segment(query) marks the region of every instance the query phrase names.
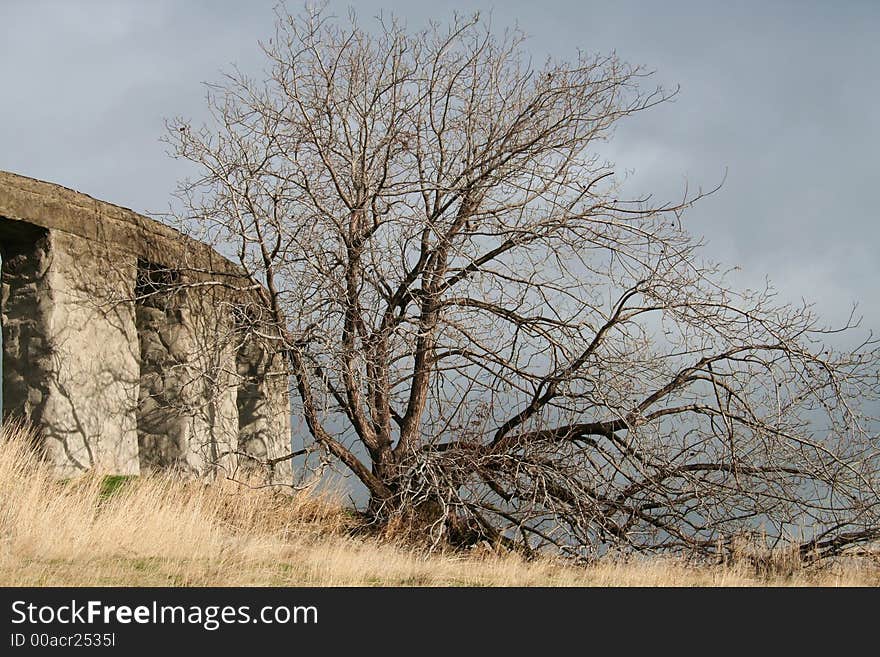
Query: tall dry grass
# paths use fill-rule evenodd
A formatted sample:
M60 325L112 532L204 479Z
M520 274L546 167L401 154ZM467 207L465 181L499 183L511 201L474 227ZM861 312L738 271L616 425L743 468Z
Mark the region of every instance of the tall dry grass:
M22 430L12 428L0 434L0 585L198 585L358 585L617 586L880 585L880 564L868 558L821 569L803 569L794 564L778 572L758 572L741 564L713 567L691 567L673 560L603 560L586 568L551 560L525 561L516 556L474 552L467 554L429 554L391 540L352 535L353 518L337 500L302 493L291 496L269 489L250 489L227 481L208 484L160 476L136 477L109 493L106 478L88 474L74 481L59 481L31 449Z

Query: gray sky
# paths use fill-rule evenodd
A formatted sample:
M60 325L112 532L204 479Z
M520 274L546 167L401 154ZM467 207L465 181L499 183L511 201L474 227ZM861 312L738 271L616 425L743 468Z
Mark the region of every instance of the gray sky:
M500 27L517 23L531 35L530 48L538 59L570 56L579 48L590 52L615 50L622 58L657 70L657 81L682 88L676 102L636 116L621 127L607 151L621 170L632 171L628 189L670 199L680 196L684 185L714 187L728 171L724 188L685 217L691 231L708 237L707 256L743 268L739 281L754 285L768 275L787 300L812 299L831 321L858 300L867 326L880 329L878 298L880 225L874 193L880 187L878 105L880 98L880 4L874 1L804 2L534 2L385 1L330 4L340 14L352 3L366 23L380 8L400 15L415 29L428 18L445 19L454 11L493 10L493 22ZM142 212L164 210L183 167L169 158L159 140L164 118L179 115L198 121L204 116L202 81L218 80L220 70L234 63L257 74L263 66L255 41L271 32L275 0L45 0L0 0L0 168L55 182Z

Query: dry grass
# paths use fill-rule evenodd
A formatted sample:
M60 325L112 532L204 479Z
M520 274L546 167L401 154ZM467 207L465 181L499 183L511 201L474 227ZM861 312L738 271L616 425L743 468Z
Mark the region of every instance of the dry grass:
M527 562L515 556L488 553L456 554L428 554L389 540L351 535L352 518L337 501L302 494L292 497L267 490L246 489L231 483L206 485L167 477L144 477L131 480L108 495L105 479L88 475L75 481L61 482L31 453L19 431L9 430L0 439L0 585L121 585L144 586L272 585L579 586L623 586L880 585L880 563L866 558L821 569L804 569L795 564L760 574L748 566L691 567L672 560L627 561L607 559L586 568L549 560Z

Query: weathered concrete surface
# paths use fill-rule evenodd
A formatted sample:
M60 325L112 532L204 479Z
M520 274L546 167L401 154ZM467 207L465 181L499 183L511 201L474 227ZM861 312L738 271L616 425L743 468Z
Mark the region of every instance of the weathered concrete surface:
M59 231L50 231L51 264L49 268L48 285L52 293L47 336L51 353L51 373L48 398L41 421L47 448L64 476L70 476L78 470L95 468L103 472L134 474L139 471L138 463L136 413L138 397L139 362L134 305L120 300L133 297L136 259L112 251L109 246Z
M40 430L47 456L63 477L88 469L127 475L153 469L173 469L204 476L221 475L238 476L261 461L289 453L290 425L287 379L271 346L234 320L243 308L260 302L258 295L237 288L245 287L238 268L208 247L137 213L46 183L0 171L0 243L2 247L3 413L27 418ZM271 474L274 480L289 481L290 471L284 462ZM273 326L259 326L259 334L271 334Z
M243 342L237 352L237 371L240 383L236 390L236 401L239 443L242 450L260 459L273 458L277 451L274 446L274 425L275 409L289 403L285 366L279 354L273 353L263 345L251 338ZM289 476L289 461L275 466L280 476ZM252 468L256 463L247 459L241 463L246 468Z

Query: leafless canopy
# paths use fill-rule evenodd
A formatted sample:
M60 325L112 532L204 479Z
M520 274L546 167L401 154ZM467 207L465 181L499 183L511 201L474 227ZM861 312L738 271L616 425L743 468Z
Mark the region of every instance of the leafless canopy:
M289 368L296 409L316 450L344 464L370 492L369 512L378 523L402 516L418 520L434 539L466 544L486 540L530 552L551 547L586 556L612 548L718 554L746 535L797 545L806 556L833 554L880 537L876 425L858 409L878 397L877 345L870 340L841 352L826 345L828 333L808 306L778 304L771 288L741 293L731 289L723 272L699 257L699 244L681 225L682 214L700 195L670 205L621 199L614 170L595 153L618 120L667 100L671 94L649 86L646 73L610 55L534 65L518 31L498 33L477 16L414 32L381 17L366 29L317 9L294 16L281 9L272 38L261 44L269 63L265 81L234 72L208 90L212 123L200 128L181 119L169 123L168 139L176 156L196 163L200 177L181 183L182 219L192 232L235 253L253 280L263 284Z

